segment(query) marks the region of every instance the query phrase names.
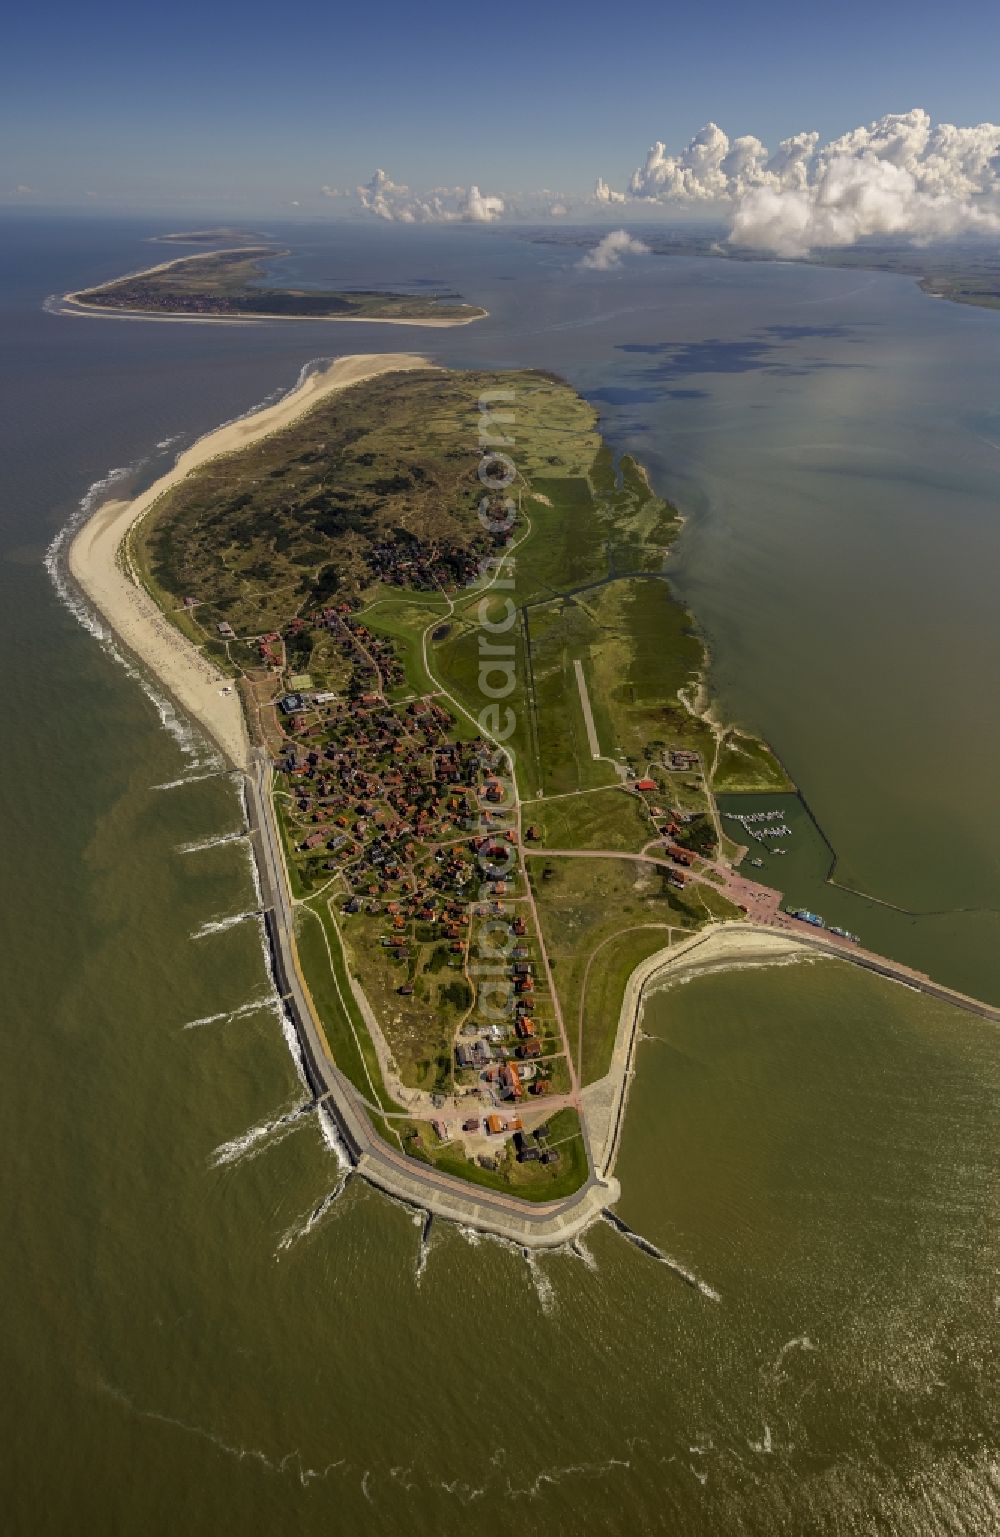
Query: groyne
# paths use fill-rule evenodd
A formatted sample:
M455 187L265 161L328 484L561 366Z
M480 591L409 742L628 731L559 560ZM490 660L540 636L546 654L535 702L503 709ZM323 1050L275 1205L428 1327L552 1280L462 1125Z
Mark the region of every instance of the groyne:
M410 1206L476 1230L493 1233L529 1249L555 1248L571 1242L620 1196L617 1180L592 1174L580 1189L559 1201L533 1204L462 1180L416 1162L397 1151L376 1134L358 1091L332 1061L295 955L292 907L286 881L283 857L268 788L269 767L259 752L247 780L247 806L251 845L257 862L263 901L263 916L273 975L297 1041L306 1082L314 1098L332 1117L359 1177Z

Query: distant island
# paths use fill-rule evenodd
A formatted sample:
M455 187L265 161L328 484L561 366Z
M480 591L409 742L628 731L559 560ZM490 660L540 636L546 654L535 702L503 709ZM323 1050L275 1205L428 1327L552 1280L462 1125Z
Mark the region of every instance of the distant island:
M201 230L170 232L149 237L151 243L186 244L200 245L235 244L257 245L261 243L262 237L258 234L237 228L223 227L215 227Z
M455 295L410 295L386 291L332 291L262 286L266 263L290 253L277 247L259 245L182 257L93 288L67 293L63 302L74 311L181 318L250 319L296 319L350 321L372 321L439 326L465 324L485 316L485 310L462 303ZM180 236L160 238L178 240Z

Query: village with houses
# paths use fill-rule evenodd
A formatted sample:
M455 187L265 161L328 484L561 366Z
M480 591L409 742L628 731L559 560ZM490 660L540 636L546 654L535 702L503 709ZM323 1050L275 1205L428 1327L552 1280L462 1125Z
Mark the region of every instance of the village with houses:
M433 696L393 702L386 697L402 681L392 643L376 635L343 603L313 615L314 628L333 637L346 672L344 693L314 688L311 676L294 676L295 687L277 696L272 707L275 793L288 856L304 894L330 888L339 932L371 1000L386 1020L385 1036L402 1091L415 1086L432 1110L429 1123L439 1141L449 1141L460 1130L463 1143L511 1140L519 1161L556 1164L560 1150L532 1143L523 1108L564 1105L571 1083L543 970L538 964L540 944L524 896L517 831L498 782L480 770L483 740L456 737L452 714ZM476 1010L479 930L489 924L490 947L506 957L502 1024ZM304 625L295 619L284 636L269 632L256 642L262 661L280 678ZM432 1114L449 1100L463 1115ZM496 1155L484 1148L479 1156L492 1165Z
M573 1074L564 1045L534 905L528 897L519 821L504 804L502 782L482 772L483 739L458 736L453 714L433 695L393 699L404 679L392 641L372 631L349 603L341 602L255 639L258 654L276 681L267 734L273 746L274 792L290 865L302 893L326 895L342 943L372 1005L385 1046L379 1057L398 1098L418 1102L437 1143L457 1141L486 1168L497 1167L497 1147L509 1143L517 1163L558 1164L561 1150L546 1143L547 1119L572 1102ZM661 787L656 778L633 776L623 790L635 801L664 855L663 881L678 892L715 846L703 817L659 806ZM290 671L306 638L311 656L324 655L337 673L341 688L317 687L312 676ZM477 961L494 950L504 955L501 987L490 973L490 997L501 997L501 1009L481 1009ZM665 754L664 766L677 776L698 771L698 753L678 748ZM529 855L541 839L541 828L526 821L522 835ZM419 1145L424 1131L412 1125L408 1138Z
M525 475L509 525L489 533L469 511L482 499L476 455L458 438L472 382L415 374L358 387L345 409L270 441L250 458L188 478L169 521L151 525L137 553L175 623L237 680L253 739L270 767L270 791L290 886L298 962L332 1059L353 1084L381 1136L436 1168L540 1201L576 1189L589 1175L581 1092L609 1072L627 979L642 961L702 925L772 901L736 876L712 790L717 778L736 788L788 785L763 743L716 733L681 697L699 681L702 652L661 573L677 520L630 460L617 478L580 397L546 376L520 375ZM516 775L512 780L482 729L475 670L482 572L517 571ZM387 397L419 423L420 451L387 434L380 412ZM566 539L557 579L590 581L564 597L545 572ZM609 572L609 539L638 568L628 577ZM525 566L520 551L542 533L542 568ZM333 490L323 467L340 453ZM428 405L439 437L427 439Z
M371 1006L369 1029L378 1041L381 1074L396 1103L408 1107L403 1136L417 1156L454 1143L488 1171L506 1162L552 1168L563 1156L550 1131L554 1118L574 1105L576 1083L530 887L531 856L543 852L543 828L512 813L501 782L482 770L484 739L462 733L440 694L410 695L396 644L367 625L357 603L344 600L291 619L283 630L239 637L226 621L217 625L220 640L254 648L260 670L256 698L274 772L274 801L295 886L304 899L323 899L350 967ZM663 885L678 893L716 851L715 833L704 814L660 804L666 784L682 786L699 773L699 753L678 746L663 750L660 778L625 770L621 787L657 847ZM501 954L501 974L487 967L490 1008L483 1008L482 956Z

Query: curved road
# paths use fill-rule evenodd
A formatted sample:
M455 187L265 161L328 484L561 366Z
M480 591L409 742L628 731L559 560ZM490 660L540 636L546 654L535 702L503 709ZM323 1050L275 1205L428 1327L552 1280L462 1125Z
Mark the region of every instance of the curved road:
M282 848L269 793L270 768L265 755L257 750L246 784L251 842L258 859L266 925L278 988L289 1011L302 1053L307 1080L316 1100L332 1113L360 1176L397 1198L457 1222L493 1232L527 1247L554 1247L570 1241L619 1197L620 1189L615 1179L602 1180L592 1171L582 1188L560 1201L538 1205L470 1184L409 1159L383 1142L372 1129L358 1093L333 1062L297 960L294 939L294 919Z

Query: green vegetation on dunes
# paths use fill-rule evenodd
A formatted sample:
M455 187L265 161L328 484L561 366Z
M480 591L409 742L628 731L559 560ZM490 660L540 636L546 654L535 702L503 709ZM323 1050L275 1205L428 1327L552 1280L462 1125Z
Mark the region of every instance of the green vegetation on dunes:
M453 296L410 295L381 291L326 291L262 286L265 263L289 254L275 247L243 244L241 249L182 257L162 266L74 294L76 301L99 311L138 310L161 314L248 317L405 319L462 321L481 317L483 310L454 301Z
M771 790L779 793L790 792L794 787L778 760L764 742L734 728L728 731L721 745L713 781L717 793L759 793Z
M476 1001L470 991L482 925L471 837L478 830L487 786L469 743L509 709L526 856L488 895L512 934L516 913L530 921L517 932L533 967L539 1065L555 1094L571 1087L555 1005L539 963L544 945L581 1082L607 1072L628 975L671 936L736 912L713 886L633 859L547 857L545 849L631 854L671 838L712 853L714 777L728 787L767 790L788 784L766 746L742 732L714 730L688 703L700 696L705 653L689 616L671 593L667 558L681 521L630 458L617 463L597 434L595 412L564 383L539 373L483 374L420 370L377 378L319 404L282 432L198 470L160 501L139 534L137 557L159 602L208 650L219 649L265 699L293 687L320 694L287 715L271 710L279 789L276 799L294 894L307 903L298 924L301 959L338 1063L368 1100L390 1107L347 968L364 989L403 1083L445 1097L476 1085L479 1073L456 1063L455 1047ZM518 475L509 492L517 509L509 535L486 535L477 514L485 495L494 510L499 497L481 481L484 406L514 413L503 427ZM532 1165L487 1172L419 1121L414 1151L453 1172L520 1193ZM484 686L484 662L511 668L512 690L492 705ZM574 1153L548 1181L586 1176ZM526 871L539 908L541 939L526 903ZM504 1052L520 1045L511 1029Z
M385 1092L373 1047L349 988L342 953L328 919L320 905L305 905L297 909L295 938L301 969L321 1021L333 1061L366 1099L390 1110L399 1109Z
M363 912L342 918L343 942L353 971L359 979L390 1046L404 1083L432 1092L451 1092L452 1041L468 1006L465 1000L461 965L450 964L457 959L449 954L442 971L439 953L441 946L438 940L412 941L403 960L384 944L385 924L381 919ZM409 995L399 993L403 985L413 989Z
M611 849L638 853L655 835L643 804L635 793L619 788L609 788L547 799L525 806L525 816L536 829L538 847L557 849Z

